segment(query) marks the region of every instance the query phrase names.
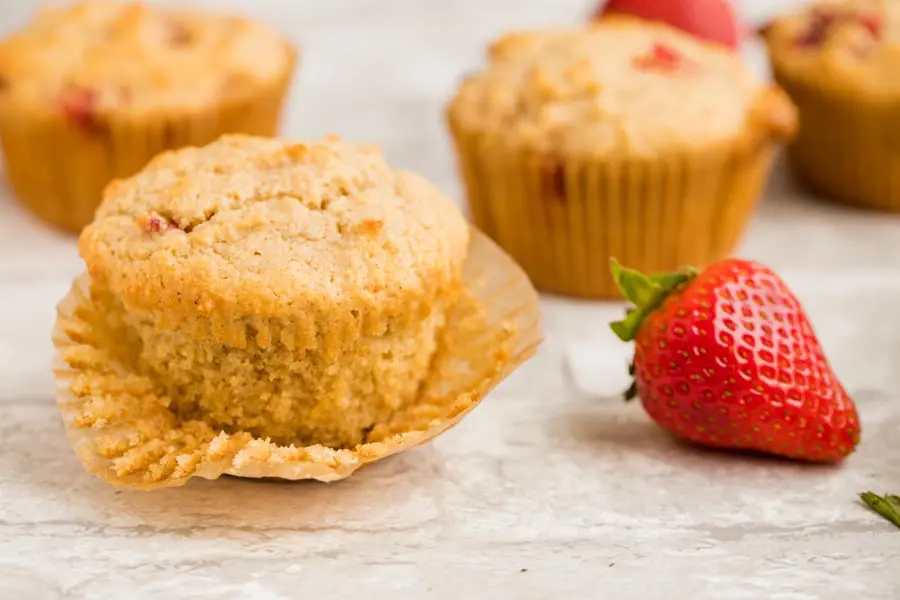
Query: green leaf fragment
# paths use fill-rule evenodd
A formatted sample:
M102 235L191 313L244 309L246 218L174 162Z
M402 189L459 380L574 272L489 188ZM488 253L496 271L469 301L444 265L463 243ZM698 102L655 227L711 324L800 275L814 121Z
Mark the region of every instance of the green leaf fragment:
M624 394L624 398L626 401L630 401L638 397L637 381L633 381L629 387Z
M867 491L860 494L862 501L871 509L899 528L900 528L900 496L887 494L880 496L870 491Z
M660 305L664 299L678 287L696 276L696 271L692 268L685 268L678 272L648 276L637 271L624 267L614 257L610 261L611 272L623 296L634 305L627 310L625 319L610 324L611 329L622 341L627 342L634 340L641 325L646 316Z
M667 273L652 275L650 278L654 284L666 290L670 290L696 276L698 271L691 267L684 267L681 271L673 273Z
M625 297L637 307L645 306L654 300L660 290L660 286L649 277L635 270L624 268L615 261L613 264L613 272L617 282Z

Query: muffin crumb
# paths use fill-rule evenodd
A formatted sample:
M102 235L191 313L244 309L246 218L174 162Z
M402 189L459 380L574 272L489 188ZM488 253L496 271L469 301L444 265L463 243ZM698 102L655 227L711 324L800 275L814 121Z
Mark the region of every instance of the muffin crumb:
M384 224L383 220L373 219L365 219L360 222L359 231L364 234L370 235L374 235L380 232Z

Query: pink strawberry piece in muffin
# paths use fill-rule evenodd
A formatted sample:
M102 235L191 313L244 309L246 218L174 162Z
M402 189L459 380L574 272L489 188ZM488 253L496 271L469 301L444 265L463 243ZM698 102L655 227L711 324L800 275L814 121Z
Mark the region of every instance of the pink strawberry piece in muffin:
M59 103L60 109L70 121L90 135L101 135L107 131L107 126L98 115L96 111L99 94L96 90L78 86L69 86L62 91L59 97Z
M635 60L635 65L637 69L660 71L666 73L674 73L678 71L684 70L694 64L676 50L667 44L656 42L649 53L639 56Z
M800 47L814 48L823 44L838 26L850 24L857 25L865 29L874 39L880 39L883 31L883 18L879 13L849 11L839 12L832 8L824 7L817 7L810 14L808 28L797 38L796 42Z

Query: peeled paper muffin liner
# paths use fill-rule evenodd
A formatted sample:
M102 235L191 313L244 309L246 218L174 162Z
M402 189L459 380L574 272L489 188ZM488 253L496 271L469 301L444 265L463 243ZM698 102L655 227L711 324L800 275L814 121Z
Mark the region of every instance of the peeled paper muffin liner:
M0 117L0 133L8 178L19 201L42 219L60 228L77 233L92 220L106 185L114 179L133 175L158 153L186 146L202 146L227 133L241 133L271 137L277 133L283 101L290 87L292 68L275 84L223 102L220 106L198 112L130 120L115 117L94 123L76 124L61 114L18 114Z
M491 137L467 132L449 119L474 223L512 255L541 291L588 298L618 298L620 294L610 275L609 258L614 257L627 266L650 272L674 270L686 264L701 266L726 256L737 244L755 207L771 164L773 150L770 141L742 139L728 147L713 149L707 152L648 159L575 159L542 155L509 148Z
M789 164L800 180L814 191L848 204L885 211L900 212L900 107L896 100L870 101L858 94L847 92L841 94L810 81L797 81L773 64L775 79L791 97L798 109L801 123L798 135L787 150Z
M80 276L60 304L54 330L56 395L70 442L87 470L112 484L147 490L184 485L192 477L215 479L225 474L241 477L333 481L348 477L362 466L422 444L453 427L478 404L485 395L533 354L541 341L538 297L525 274L503 251L474 229L464 270L465 294L450 314L428 377L423 383L418 401L396 414L390 422L377 425L368 438L374 440L351 449L337 449L316 445L307 447L281 446L239 431L231 434L213 430L203 422L182 420L167 407L167 399L155 396L153 382L128 367L128 348L116 346L120 342L105 333L105 317L91 302L91 281L87 274Z

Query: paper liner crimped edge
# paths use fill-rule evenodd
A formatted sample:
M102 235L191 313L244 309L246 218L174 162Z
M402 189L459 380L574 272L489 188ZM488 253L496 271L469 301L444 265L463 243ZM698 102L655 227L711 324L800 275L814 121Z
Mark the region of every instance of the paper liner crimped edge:
M75 280L69 293L59 302L53 335L56 396L70 442L87 471L115 485L147 490L184 485L192 477L215 479L225 474L239 477L331 481L344 479L365 465L419 445L454 427L489 392L535 352L542 339L538 297L528 278L515 262L484 235L474 229L464 273L466 297L450 315L431 373L424 383L419 400L389 423L379 424L380 440L348 449L334 449L318 445L306 447L280 446L244 433L214 432L200 422L183 423L166 406L165 400L152 395L150 382L115 360L92 324L91 304L90 277L86 273Z

